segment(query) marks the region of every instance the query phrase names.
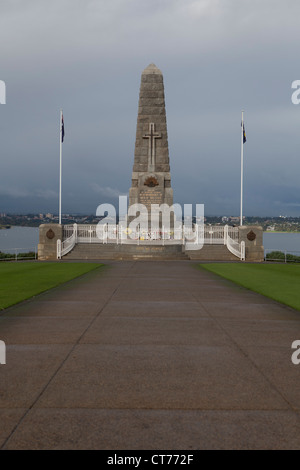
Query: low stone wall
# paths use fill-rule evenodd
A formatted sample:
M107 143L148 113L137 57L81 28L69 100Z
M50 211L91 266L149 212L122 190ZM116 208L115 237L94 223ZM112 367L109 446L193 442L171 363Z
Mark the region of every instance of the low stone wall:
M38 259L43 261L50 260L57 260L57 241L58 239L62 240L63 230L63 226L58 224L54 224L48 223L50 224L43 224L39 226L39 234L38 255Z

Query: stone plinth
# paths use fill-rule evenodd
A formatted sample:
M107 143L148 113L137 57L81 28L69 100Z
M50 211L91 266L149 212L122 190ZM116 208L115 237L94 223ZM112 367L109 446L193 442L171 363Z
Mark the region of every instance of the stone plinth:
M39 226L39 234L38 255L38 259L43 261L50 260L57 260L57 241L58 239L62 240L62 225L58 224L53 224L43 224Z
M254 226L256 225L251 226L247 225L248 226L239 226L239 242L245 241L245 261L260 262L264 261L263 235L263 230L261 226Z

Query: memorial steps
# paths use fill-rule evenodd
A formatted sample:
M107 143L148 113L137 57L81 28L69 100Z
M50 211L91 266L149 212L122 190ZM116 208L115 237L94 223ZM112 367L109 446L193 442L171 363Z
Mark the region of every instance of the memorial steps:
M191 251L187 251L190 260L211 261L241 261L237 257L230 252L225 245L204 245L201 250Z
M189 251L184 252L184 246L180 245L161 246L147 245L130 245L102 244L76 244L71 252L63 257L63 260L139 260L183 260L216 261L239 261L237 257L230 253L226 246L222 245L204 245L201 250Z
M94 243L92 244L76 244L72 251L63 257L64 260L131 260L139 259L176 260L189 260L189 257L182 250L182 245L161 246L147 245L128 245L106 244L98 244Z

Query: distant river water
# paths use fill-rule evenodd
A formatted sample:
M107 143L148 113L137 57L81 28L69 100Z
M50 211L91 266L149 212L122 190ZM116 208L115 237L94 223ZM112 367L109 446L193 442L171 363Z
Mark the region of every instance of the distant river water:
M4 253L22 253L26 252L33 251L37 248L39 236L39 227L27 227L13 226L9 229L0 229L0 251Z
M271 250L286 251L290 253L299 254L300 256L300 233L290 233L268 232L264 232L263 237L263 242L265 250Z
M9 229L4 229L0 230L0 251L7 253L23 252L34 251L38 244L39 235L39 231L38 227L24 227L14 226ZM291 233L265 232L263 235L264 248L268 250L273 250L286 251L297 254L297 251L300 255L300 233Z

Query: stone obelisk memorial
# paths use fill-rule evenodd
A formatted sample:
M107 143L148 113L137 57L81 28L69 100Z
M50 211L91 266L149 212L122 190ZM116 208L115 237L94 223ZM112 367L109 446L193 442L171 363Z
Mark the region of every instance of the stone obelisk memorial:
M151 204L166 204L169 206L173 205L173 191L171 187L167 128L165 102L163 77L162 72L153 64L151 64L142 72L139 99L134 160L132 176L132 184L129 193L129 206L138 203L145 205L150 216Z
M90 226L87 238L85 225L73 224L73 235L66 237L63 226L59 224L41 224L39 233L38 259L43 260L53 260L67 256L70 259L189 259L217 261L231 261L242 259L242 243L244 248L244 259L257 262L264 260L263 237L262 227L243 225L236 229L234 240L230 238L228 230L223 235L223 244L218 237L216 244L212 243L213 226L204 233L204 244L202 248L188 246L186 235L182 229L178 243L174 243L175 237L175 216L171 208L173 204L173 191L171 184L167 128L163 77L162 73L153 63L142 72L139 99L135 148L131 187L129 191L129 200L128 217L124 217L130 226L125 230L122 224L116 227L112 224L112 233L118 234L109 238L108 223L106 225L107 231L102 230L98 236L97 226ZM134 234L135 243L124 243L123 234ZM154 207L157 211L154 226L150 214ZM199 233L197 224L194 233ZM221 232L218 225L216 233ZM210 236L205 240L205 233Z

